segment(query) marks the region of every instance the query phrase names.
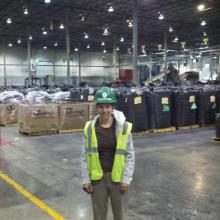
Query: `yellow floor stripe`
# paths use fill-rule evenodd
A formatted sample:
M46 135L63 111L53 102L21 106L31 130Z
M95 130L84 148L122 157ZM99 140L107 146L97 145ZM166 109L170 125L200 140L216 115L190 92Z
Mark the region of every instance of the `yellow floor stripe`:
M54 210L46 205L45 203L40 200L35 196L30 193L24 188L20 185L14 181L9 177L5 174L0 171L0 179L1 177L4 181L12 186L18 191L31 201L36 205L39 207L54 219L57 220L65 220L65 218L63 217Z

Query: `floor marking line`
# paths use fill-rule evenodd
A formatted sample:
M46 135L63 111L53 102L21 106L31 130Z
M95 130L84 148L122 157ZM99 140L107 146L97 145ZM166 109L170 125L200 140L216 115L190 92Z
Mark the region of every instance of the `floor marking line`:
M30 193L23 187L17 183L8 176L2 172L0 170L0 178L1 178L7 183L12 186L19 192L24 196L31 201L37 206L43 210L45 212L56 220L65 220L65 218L63 217L58 213L43 202L35 196Z

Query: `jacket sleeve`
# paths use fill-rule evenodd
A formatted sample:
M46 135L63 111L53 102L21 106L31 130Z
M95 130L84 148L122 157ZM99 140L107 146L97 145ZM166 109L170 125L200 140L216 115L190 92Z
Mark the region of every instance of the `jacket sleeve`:
M126 148L125 162L125 166L122 179L122 183L130 184L131 181L133 176L135 164L135 157L133 145L133 142L131 134L129 134L128 140Z
M81 164L82 180L82 184L92 183L91 182L89 175L87 163L86 147L86 143L85 138L84 136L82 140L81 153Z

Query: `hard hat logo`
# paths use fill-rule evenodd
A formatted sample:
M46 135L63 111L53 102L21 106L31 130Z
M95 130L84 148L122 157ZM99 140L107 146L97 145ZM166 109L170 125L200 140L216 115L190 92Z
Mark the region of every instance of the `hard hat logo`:
M100 88L96 93L95 96L96 103L115 103L116 101L116 96L114 92L113 92L111 88L105 87Z
M103 98L107 98L108 94L105 92L103 92L102 95Z

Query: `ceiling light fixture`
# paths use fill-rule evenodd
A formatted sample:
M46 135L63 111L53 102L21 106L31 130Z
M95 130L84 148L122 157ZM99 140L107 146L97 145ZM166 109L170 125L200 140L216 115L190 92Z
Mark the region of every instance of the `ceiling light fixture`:
M6 22L8 23L6 24L11 24L12 22L11 18L8 18Z
M32 40L33 39L31 35L29 36L29 40Z
M111 13L114 12L114 8L111 6L109 6L108 11L109 12Z
M133 20L129 19L127 19L126 22L127 22L129 27L132 28L133 26Z
M197 7L198 11L203 11L205 9L205 5L203 4L199 4Z
M47 31L44 30L42 33L43 35L47 35Z
M44 46L43 49L46 50L47 48L47 46Z
M101 46L105 46L105 42L103 42L102 41Z
M11 47L13 46L12 43L9 43L8 46Z
M120 40L120 42L124 42L124 37L121 37Z
M84 23L85 18L83 15L81 18L82 23L83 21Z
M61 23L59 28L62 29L64 29L64 25L65 24Z
M74 51L77 52L78 52L78 48L75 48Z
M121 49L118 47L116 47L116 51L119 51Z
M58 43L56 41L54 45L56 48L58 45Z
M89 37L87 33L84 33L84 39L88 39Z
M203 32L203 36L207 36L207 33L205 32Z
M24 14L27 15L29 14L29 12L27 8L24 9Z
M44 2L48 4L49 3L51 3L51 0L45 0Z
M18 44L21 44L21 40L19 38L17 41Z
M202 20L200 24L202 25L200 26L205 26L206 25L206 21L204 20Z
M173 32L173 29L170 25L169 30L169 32Z
M106 36L110 34L108 30L108 28L104 28L104 30L103 35Z
M173 43L174 41L175 43L179 41L179 38L177 36L173 39Z
M90 45L87 45L87 49L90 49Z
M158 18L159 20L163 20L164 19L164 15L163 14L159 12L159 17Z
M103 53L107 53L107 52L104 48Z

